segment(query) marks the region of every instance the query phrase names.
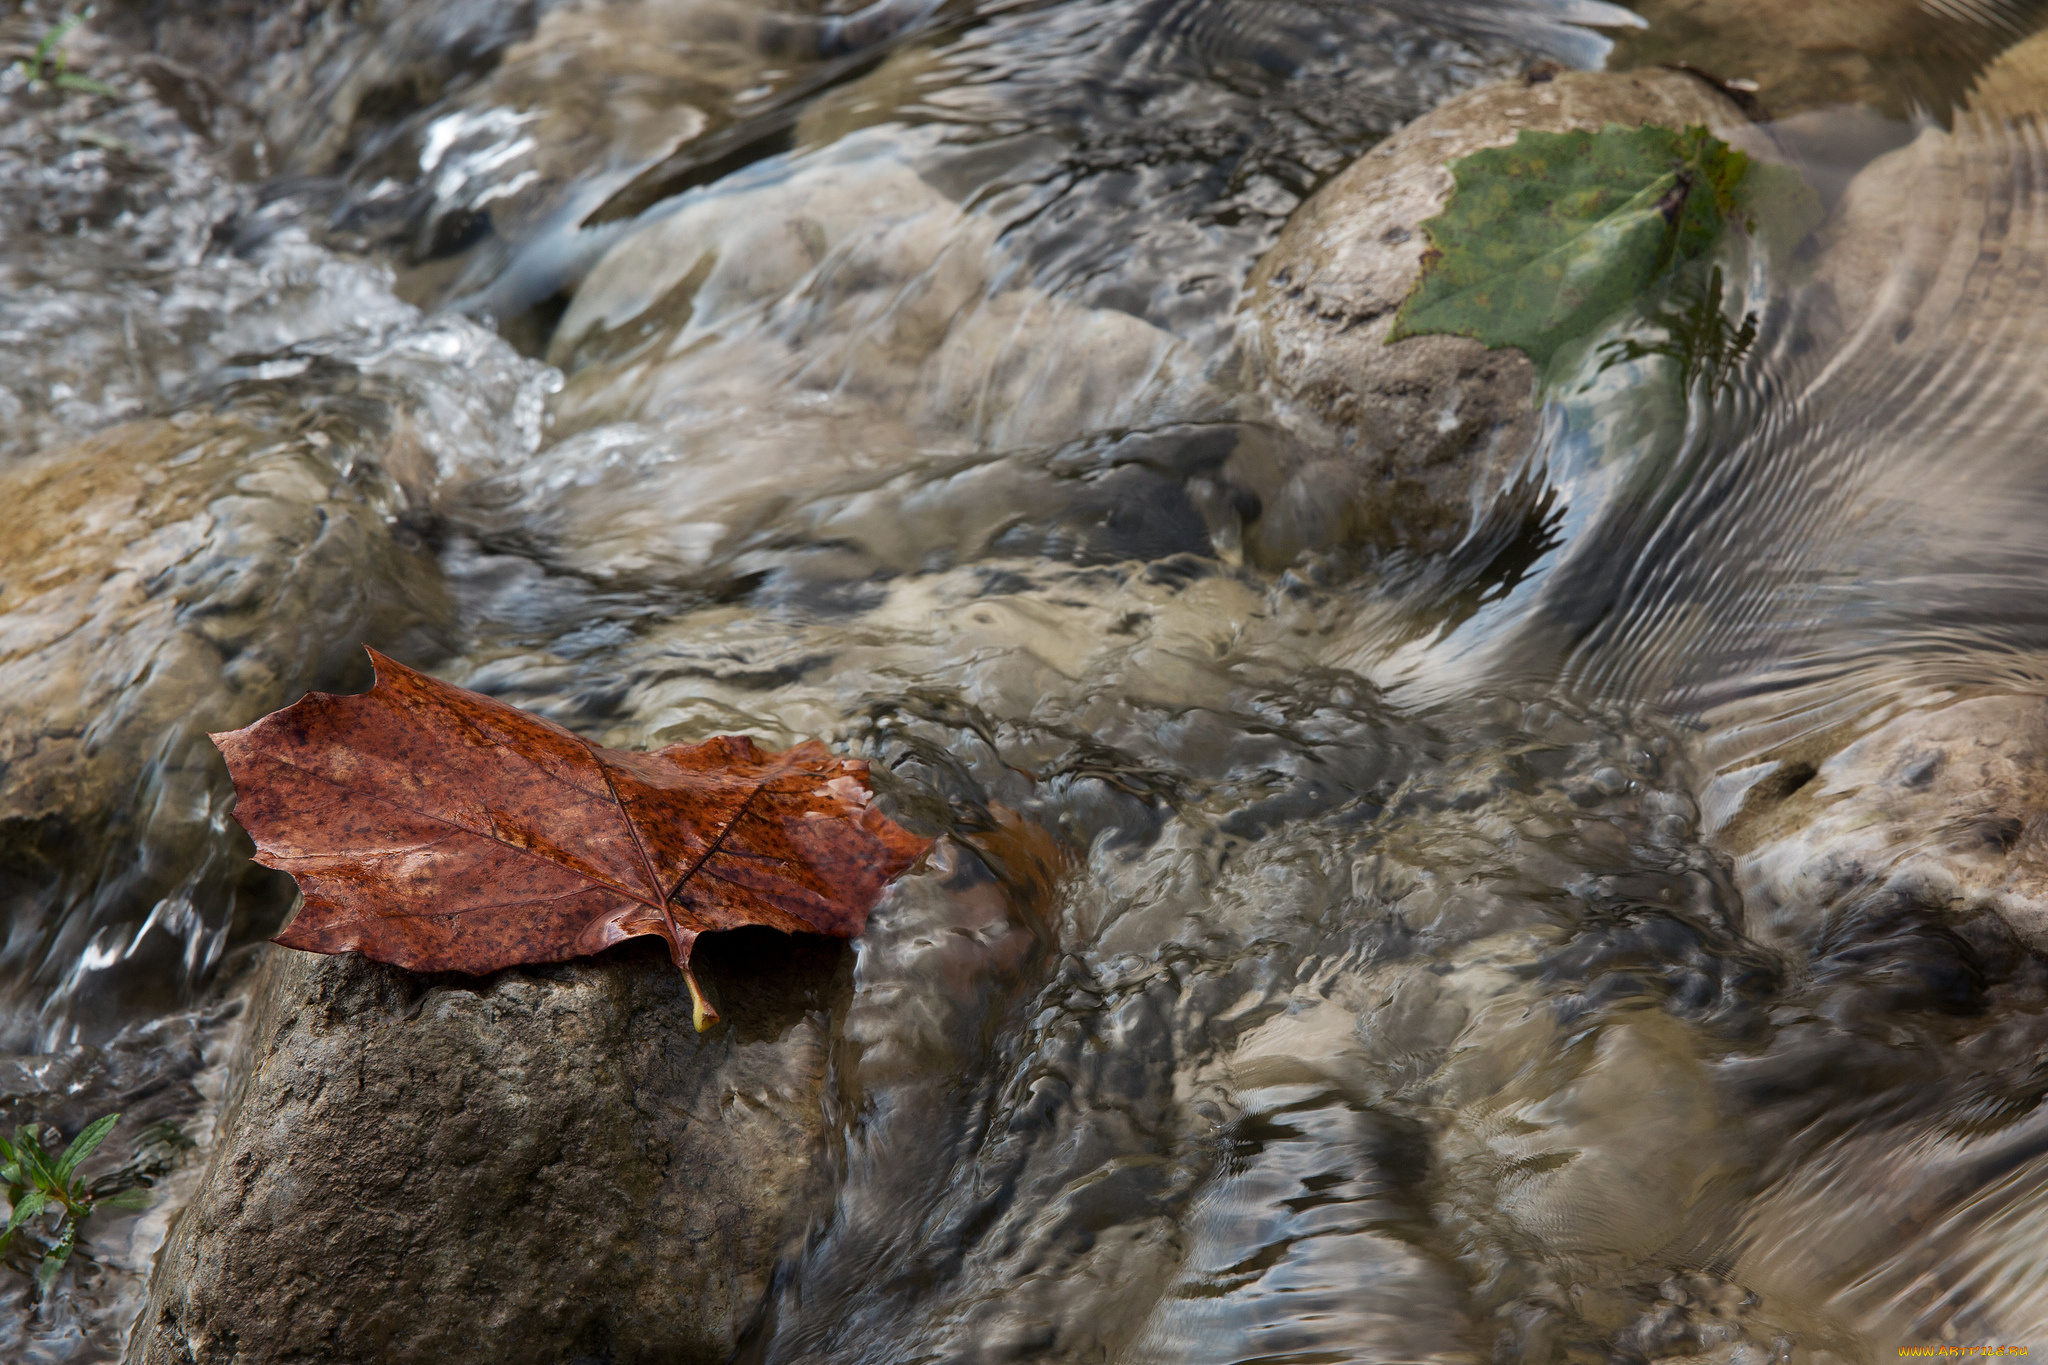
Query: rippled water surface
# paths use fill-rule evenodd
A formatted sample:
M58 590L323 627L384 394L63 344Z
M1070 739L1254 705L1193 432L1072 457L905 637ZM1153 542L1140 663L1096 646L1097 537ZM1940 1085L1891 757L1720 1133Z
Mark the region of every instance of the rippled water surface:
M320 689L366 686L362 642L626 748L744 733L778 746L814 736L866 757L899 817L947 840L873 917L828 1091L834 1196L745 1347L749 1361L1874 1361L1916 1344L2048 1345L2048 403L2048 59L2026 0L1956 1L1799 8L1584 0L899 0L772 11L736 0L104 5L63 49L105 92L0 74L0 1119L75 1128L108 1108L208 1139L241 965L290 910L289 884L251 865L208 734ZM1740 78L1772 155L1802 170L1831 217L1791 259L1730 263L1757 340L1722 383L1682 394L1653 357L1554 382L1526 468L1472 493L1463 540L1448 551L1360 536L1310 476L1349 450L1290 421L1245 365L1246 281L1295 208L1369 147L1460 93L1496 81L1674 60ZM104 1222L50 1304L0 1271L0 1353L24 1361L113 1360L191 1161L149 1214ZM0 8L0 58L28 60L63 12L41 0Z

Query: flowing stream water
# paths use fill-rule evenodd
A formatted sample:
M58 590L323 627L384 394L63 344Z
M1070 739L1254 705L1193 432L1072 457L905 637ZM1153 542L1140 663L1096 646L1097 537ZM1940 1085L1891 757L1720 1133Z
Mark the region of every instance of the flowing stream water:
M303 694L367 686L362 642L626 748L745 733L777 746L815 737L869 758L890 807L925 832L983 835L985 899L909 879L860 940L829 1098L835 1197L746 1346L747 1360L1170 1362L1876 1360L1914 1342L2048 1347L2048 967L2026 882L1999 900L1844 879L1803 910L1740 885L1742 856L1806 846L1757 796L1855 801L1824 761L1860 736L1967 701L2027 771L2048 669L2048 147L2036 118L1969 101L1983 66L2042 22L2022 0L1925 0L1926 43L1871 64L1859 103L1829 95L1763 128L1836 212L1880 223L1881 252L1750 280L1758 340L1712 398L1657 408L1643 366L1610 368L1552 403L1526 478L1473 515L1528 527L1509 550L1421 556L1355 546L1315 497L1254 498L1237 472L1293 441L1241 376L1244 282L1296 206L1378 140L1465 90L1549 66L1600 69L1670 32L1745 62L1744 5L1644 8L1651 22L1597 0L919 0L773 12L736 0L103 5L63 50L110 95L0 75L0 311L0 662L6 701L0 1119L77 1126L111 1108L207 1139L241 964L290 909L289 883L253 867L207 733ZM114 1360L191 1159L148 1214L104 1222L51 1302L1 1271L0 1354L21 1362ZM2033 876L2033 807L1983 811L1962 803L1920 827L1872 826L1887 868L1988 840ZM0 6L0 58L27 60L65 12L32 0ZM1003 857L1011 811L1060 837ZM1839 69L1822 48L1756 63Z

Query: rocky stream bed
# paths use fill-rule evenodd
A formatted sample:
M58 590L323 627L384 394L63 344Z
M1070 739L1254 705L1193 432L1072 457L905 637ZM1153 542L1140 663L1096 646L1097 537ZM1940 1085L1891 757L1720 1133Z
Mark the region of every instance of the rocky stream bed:
M2048 11L2026 0L1646 0L1631 10L1589 0L894 0L773 10L738 0L108 0L62 40L71 87L36 52L67 12L24 0L1 10L0 367L0 1120L76 1131L101 1112L162 1123L194 1144L138 1214L101 1214L49 1296L0 1268L0 1356L145 1365L958 1361L1824 1364L2048 1340L2048 461ZM705 937L696 960L726 1022L700 1036L675 969L643 940L590 959L466 978L266 946L293 908L290 881L254 865L211 734L370 677L363 644L624 749L744 734L776 748L814 738L868 759L888 810L935 845L851 944L751 930ZM1462 335L1386 340L1465 158L1520 134L1693 124L1811 186L1822 224L1781 249L1753 226L1725 259L1727 318L1749 338L1692 388L1632 314L1536 363Z

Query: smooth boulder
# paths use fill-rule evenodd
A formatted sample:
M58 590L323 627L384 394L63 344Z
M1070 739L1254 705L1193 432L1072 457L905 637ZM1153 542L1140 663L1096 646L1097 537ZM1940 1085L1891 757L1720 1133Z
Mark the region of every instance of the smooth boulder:
M1853 178L1824 232L1814 277L1833 294L1842 329L1869 348L1924 354L1962 345L1994 355L2021 354L2048 332L2048 311L2039 309L2028 286L2046 254L2037 209L2042 193L2032 169L2037 121L2048 112L2048 35L2038 35L2007 50L1980 73L1952 129L1929 124L1908 144L1871 161Z
M579 288L555 333L548 356L567 376L553 411L555 444L519 476L515 517L559 536L565 561L596 578L633 574L709 578L721 573L797 500L920 478L937 463L1037 457L1063 445L1211 415L1220 405L1185 342L1123 310L1084 307L1033 286L998 244L995 219L965 210L921 178L909 160L913 140L863 132L820 152L752 168L690 196L613 245ZM907 552L911 563L952 553L953 530Z
M1342 525L1324 536L1422 552L1447 551L1469 531L1474 511L1514 475L1536 438L1535 367L1524 353L1457 336L1421 336L1387 344L1394 316L1419 276L1429 241L1422 224L1441 212L1455 185L1446 163L1482 149L1513 143L1522 131L1597 130L1609 124L1705 125L1733 144L1760 151L1740 109L1705 80L1677 71L1649 71L1625 75L1570 73L1492 85L1452 100L1374 148L1298 209L1249 280L1245 340L1247 382L1269 396L1279 422L1324 456L1237 471L1269 508L1294 504ZM1268 539L1286 532L1264 526Z
M2030 491L2039 437L2040 382L2035 358L2048 340L2048 313L2035 286L2048 262L2034 120L2048 109L2048 35L2012 47L1983 72L1953 130L1930 125L1908 145L1874 160L1853 179L1818 241L1811 309L1834 398L1819 410L1842 414L1816 430L1804 455L1852 491L1813 533L1852 548L1869 593L1889 592L1888 612L1875 627L1844 611L1820 622L1857 654L1879 655L1886 634L1923 627L1975 597L2014 610L1981 586L2004 561L1999 527ZM2048 803L2048 702L2028 695L1964 695L1917 702L1858 731L1838 729L1778 745L1721 774L1705 795L1720 811L1717 840L1734 858L1756 934L1809 946L1845 913L1884 900L1961 923L1992 915L2036 948L2048 947L2048 881L2037 873L2037 828ZM1967 585L1967 597L1944 598L1927 585ZM1957 356L1972 363L1966 386L1950 376ZM1745 711L1736 706L1719 728L1737 734Z

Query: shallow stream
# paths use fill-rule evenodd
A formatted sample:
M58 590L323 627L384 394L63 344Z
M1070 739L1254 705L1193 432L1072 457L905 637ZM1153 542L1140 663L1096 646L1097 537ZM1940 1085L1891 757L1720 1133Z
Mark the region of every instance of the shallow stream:
M208 730L234 727L305 692L367 686L362 642L626 748L746 733L776 747L815 737L869 758L886 801L958 861L901 884L860 943L830 1091L834 1200L749 1341L747 1360L1240 1362L1873 1361L1917 1343L2048 1346L2048 824L2048 728L2025 703L2048 687L2048 146L2037 111L1973 96L1988 65L2048 18L2020 0L1903 3L1905 40L1783 45L1745 3L1616 7L1588 0L915 0L773 12L733 0L288 0L221 7L106 3L64 48L111 95L0 76L0 580L1 689L1 1121L172 1120L204 1145L248 955L290 912L290 883L253 867ZM1750 276L1758 339L1724 387L1673 400L1649 361L1597 371L1545 408L1538 450L1510 486L1474 490L1468 537L1441 554L1360 538L1309 482L1255 484L1321 457L1242 376L1245 281L1294 209L1374 143L1461 92L1498 80L1680 59L1762 85L1763 137L1883 248ZM49 1304L0 1270L0 1356L25 1362L114 1360L191 1158L149 1214L106 1221ZM2017 806L1973 778L1919 827L1862 815L1887 870L1996 847L1995 890L1812 870L1821 824L1902 763L1963 764L1975 742L2019 773ZM29 59L59 7L0 0L0 59ZM1963 701L1988 729L1921 744L1913 720ZM1828 761L1876 733L1906 735L1858 769Z

